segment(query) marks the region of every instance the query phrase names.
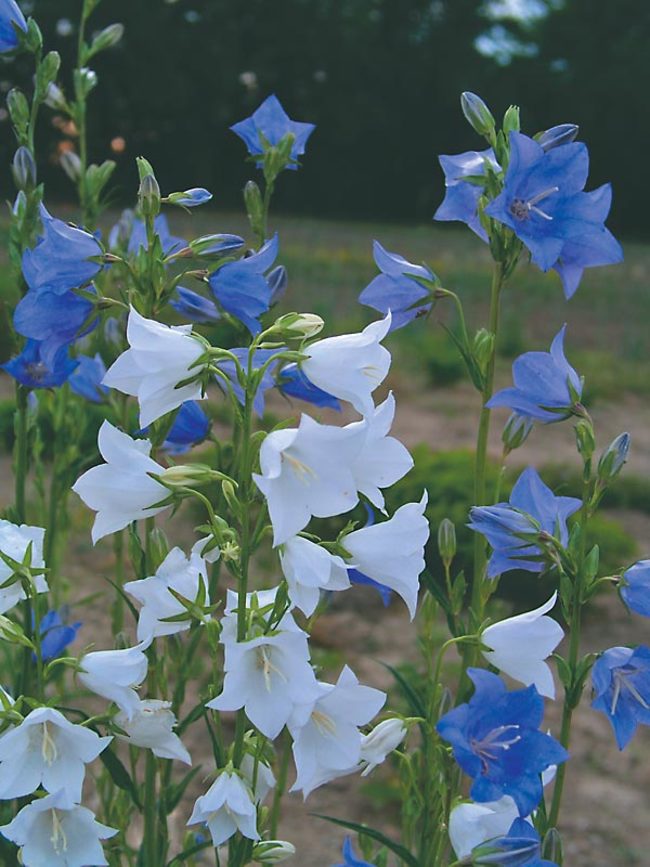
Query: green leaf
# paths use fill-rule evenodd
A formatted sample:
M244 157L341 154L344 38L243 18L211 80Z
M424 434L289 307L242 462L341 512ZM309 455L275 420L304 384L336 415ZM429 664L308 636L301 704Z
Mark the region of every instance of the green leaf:
M129 793L136 806L140 809L142 809L141 803L136 786L127 770L121 761L109 746L100 754L100 758L116 786Z
M420 697L413 687L399 670L386 663L381 664L393 675L411 708L412 714L427 719L427 714L426 709Z
M213 844L210 842L203 842L183 851L183 852L175 856L172 860L168 862L167 867L175 867L187 861L191 857L199 852L209 848L213 848Z
M385 846L400 858L402 862L410 867L421 867L420 863L414 855L404 847L385 835L381 832L365 825L328 816L316 813L312 815L371 838Z
M187 787L192 780L200 771L203 766L200 765L195 767L186 774L181 781L169 788L165 793L165 806L168 815L177 807L185 792Z

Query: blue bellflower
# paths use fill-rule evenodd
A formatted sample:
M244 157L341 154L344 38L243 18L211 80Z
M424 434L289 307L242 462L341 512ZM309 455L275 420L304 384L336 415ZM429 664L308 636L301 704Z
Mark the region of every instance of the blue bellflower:
M499 503L493 506L472 507L468 527L485 537L493 550L487 569L487 578L493 578L515 568L533 572L541 572L545 568L542 552L534 542L534 537L542 531L552 535L559 533L559 540L562 545L568 544L567 519L582 506L581 500L569 497L557 496L545 485L534 468L528 467L520 476L514 486L508 503Z
M209 434L211 423L209 418L196 401L185 401L181 406L163 444L164 451L172 455L177 455L185 453L193 446L203 441Z
M290 364L283 368L278 378L277 385L283 395L305 401L317 407L334 409L341 412L341 405L338 399L332 395L312 384L300 367L296 364Z
M42 388L59 387L66 381L77 366L78 362L69 356L67 347L63 346L54 355L46 361L42 354L42 343L36 340L27 340L22 352L17 356L0 366L19 382L29 388Z
M513 823L508 831L507 835L489 840L472 850L472 865L494 865L494 867L558 867L555 863L541 858L541 839L535 828L526 819L518 818Z
M16 49L19 43L18 35L16 31L16 27L25 32L27 29L27 24L23 14L15 0L0 0L0 53L7 53Z
M533 262L544 272L557 265L560 269L565 257L577 269L599 264L611 264L622 260L622 251L618 243L604 225L611 197L608 187L602 187L591 193L584 192L589 166L588 152L584 143L573 142L547 150L537 142L521 133L510 132L510 159L502 191L485 209L485 213L509 227L528 248ZM577 284L565 292L569 298ZM572 248L579 245L580 253Z
M216 321L221 317L214 302L195 292L185 287L179 286L176 291L176 297L170 301L170 306L183 316L184 318L197 323L206 323Z
M271 290L270 305L274 305L282 298L286 291L288 281L286 268L281 265L272 269L267 275L267 280Z
M39 290L30 290L19 302L14 313L14 326L17 332L23 336L42 342L41 353L46 362L62 347L91 332L98 325L98 318L92 318L94 307L92 302L71 291L61 293Z
M465 773L474 779L471 791L472 798L479 803L495 801L506 795L513 798L522 816L527 816L537 807L543 795L542 772L553 765L560 764L568 759L568 753L555 739L539 730L544 714L544 703L534 686L509 692L500 677L484 670L471 668L467 671L475 686L475 691L470 701L457 707L442 717L436 728L441 737L452 746L455 759Z
M273 368L277 365L272 364L265 371L261 380L258 384L253 403L254 410L260 417L264 414L265 404L265 393L276 385ZM238 380L236 368L234 361L226 359L218 361L218 366L228 377L232 384L232 389L238 400L243 406L245 402L245 392ZM279 347L275 349L258 349L253 353L252 371L258 371L268 360L281 351ZM242 368L247 371L249 348L243 347L228 350L237 357ZM216 381L223 387L221 378L217 376Z
M168 200L173 204L190 208L199 206L208 202L213 198L212 194L206 188L192 188L181 193L172 194Z
M411 263L398 254L389 252L376 239L373 243L373 253L375 262L381 273L372 280L359 296L359 302L386 315L390 311L392 315L391 331L401 327L430 311L432 304L430 297L430 290L417 281L417 277L434 283L436 277L427 267Z
M217 269L209 278L210 286L219 305L243 324L253 335L257 335L261 330L259 319L270 308L272 289L265 274L272 266L278 254L279 243L277 233L273 238L265 243L258 252L234 262L228 263Z
M58 610L50 610L40 621L41 652L43 661L47 662L59 656L76 638L78 632L82 625L82 622L68 623L68 610L64 607Z
M102 381L106 371L106 367L100 354L98 352L94 357L82 355L77 356L78 366L73 372L68 381L71 390L92 403L101 403L109 391L108 387L103 385Z
M650 617L650 560L645 559L637 562L623 573L619 592L625 603L630 609L645 617Z
M481 187L464 180L468 176L485 175L486 163L492 165L496 170L500 169L491 148L481 152L471 151L455 155L440 155L439 161L445 175L445 198L434 215L434 219L440 221L462 221L484 241L488 241L487 233L480 223L478 212L478 202L483 191Z
M595 697L592 706L607 716L613 728L619 749L623 751L634 735L639 724L650 725L650 648L642 645L636 648L614 647L604 652L596 662L592 670L592 680Z
M500 390L486 403L487 408L507 407L521 416L544 423L558 422L572 415L576 404L581 398L583 386L581 379L565 357L564 348L566 325L559 330L551 345L550 352L526 352L514 361L512 370L514 386Z
M333 867L374 867L374 865L358 858L355 854L351 838L347 837L343 843L342 852L344 860L342 864L333 865Z
M291 159L295 162L286 167L295 171L298 167L298 157L304 154L307 141L315 128L315 124L292 121L286 113L281 104L275 95L271 95L262 103L250 117L233 125L229 128L243 140L251 157L262 157L265 149L264 142L275 147L289 134L293 135L294 139L291 150ZM260 161L256 164L260 167L264 164Z
M95 277L103 266L97 262L90 261L92 257L102 257L103 251L95 236L84 230L73 226L51 216L42 204L39 207L43 233L34 248L23 253L22 266L23 274L30 289L34 291L50 292L62 295L71 289L85 286Z

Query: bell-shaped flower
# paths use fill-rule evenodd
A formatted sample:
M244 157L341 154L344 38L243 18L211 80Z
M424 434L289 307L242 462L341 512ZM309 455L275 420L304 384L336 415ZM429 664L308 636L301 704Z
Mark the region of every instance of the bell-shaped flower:
M45 565L43 557L43 545L45 532L43 528L26 525L17 525L0 518L0 552L21 565L27 559L27 565L36 570L42 569ZM4 613L26 598L25 591L20 579L6 586L0 587L0 615ZM47 582L43 574L36 573L33 577L33 590L37 593L45 593L49 590ZM0 584L4 584L9 581L14 571L10 565L0 558ZM28 548L31 553L27 558Z
M23 31L27 31L27 24L23 14L15 0L3 0L0 3L0 54L11 52L17 48L19 43L17 28Z
M68 380L70 389L92 403L101 403L110 390L101 383L106 372L106 368L99 352L94 357L86 356L77 356L78 365Z
M363 447L353 466L353 471L357 488L376 508L384 509L384 498L380 489L390 487L406 475L413 466L413 460L408 450L399 440L388 435L393 423L395 412L395 400L391 391L386 400L367 415L362 422L354 422L346 426L345 430L359 430L364 427L366 432Z
M214 846L219 846L238 831L245 837L255 841L260 839L257 829L257 810L249 787L237 774L226 771L220 774L205 794L199 797L195 803L188 825L207 824Z
M363 415L370 414L374 409L372 394L387 376L391 361L390 352L380 344L391 328L391 315L390 310L386 317L370 324L360 333L331 337L316 341L305 348L304 352L308 357L301 362L301 367L310 382L324 391L340 399L348 401Z
M93 315L94 306L92 301L78 295L72 291L67 291L61 294L48 291L30 290L19 302L14 311L14 328L21 336L41 342L41 355L46 362L50 362L61 348L92 331L98 323L97 317Z
M463 802L452 809L449 818L449 839L456 855L459 860L467 859L475 848L486 841L507 834L514 821L519 818L519 812L516 804L512 798L506 795L496 802L481 803Z
M103 266L92 258L103 256L103 250L94 235L51 216L43 205L39 205L39 210L43 233L33 249L28 249L24 252L22 262L23 274L30 290L62 294L73 288L79 288L91 282Z
M469 528L484 535L493 550L487 569L487 578L493 578L514 568L532 572L542 572L545 567L543 553L534 540L542 531L553 536L558 532L560 544L564 546L568 543L567 519L583 505L577 498L557 496L544 484L534 468L529 467L522 473L512 489L509 503L499 503L493 506L471 508Z
M548 423L558 422L567 418L575 412L575 407L582 394L583 382L565 357L564 350L565 325L560 330L553 341L549 352L527 352L516 359L512 367L514 386L500 390L486 403L488 407L508 407L519 415L539 422Z
M283 368L277 381L277 385L282 394L288 397L302 400L318 407L325 408L325 407L340 411L341 407L339 400L335 397L319 388L309 381L305 374L297 364L290 364Z
M350 555L352 565L364 575L398 593L406 603L411 619L415 616L419 586L419 576L425 567L424 548L429 536L429 525L425 515L427 496L426 491L419 503L410 503L400 507L388 521L364 527L345 535L342 540L343 545Z
M288 134L293 137L290 155L292 162L285 167L295 171L298 167L298 157L304 154L307 141L315 128L314 124L294 121L289 118L277 97L273 94L264 100L251 116L235 124L230 128L245 144L250 156L262 158L267 144L275 148ZM260 160L258 167L263 164Z
M381 273L372 280L359 296L359 302L376 310L385 315L390 311L391 315L391 332L424 315L431 309L430 289L423 285L418 278L434 283L436 277L427 267L411 263L398 254L387 251L376 239L373 243L374 260Z
M341 672L336 685L319 683L320 695L316 700L297 707L289 722L289 729L293 738L293 753L297 771L297 778L291 791L302 790L304 799L316 788L328 779L348 773L357 767L361 759L362 737L359 727L368 724L381 709L386 701L386 693L361 684L349 667L345 666Z
M166 621L166 618L177 617L188 611L171 591L174 591L193 603L201 595L209 605L208 584L205 563L198 555L193 553L188 558L179 547L172 548L154 575L141 580L127 582L123 588L142 605L139 615L137 630L138 641L176 634L189 629L191 625L190 617L184 620Z
M298 428L287 428L271 432L263 441L260 452L261 473L253 476L256 484L266 498L274 533L274 547L284 543L304 529L312 517L330 517L350 511L359 500L354 475L356 463L364 445L366 434L363 424L354 428L342 428L320 424L303 414Z
M502 192L484 208L486 214L509 227L530 251L532 260L543 272L556 265L561 258L565 244L577 242L582 238L589 238L594 254L602 253L602 258L612 262L622 260L621 250L604 225L603 208L599 198L584 192L589 166L589 156L584 143L574 142L546 151L538 142L521 133L514 131L510 133L510 157Z
M150 477L149 473L161 474L165 470L150 457L151 443L145 440L135 440L106 421L100 427L98 439L99 450L106 462L85 472L72 487L88 507L97 512L92 531L92 538L94 543L105 536L127 527L131 522L156 515L168 506L153 506L167 497L167 489Z
M289 598L308 617L312 615L318 604L321 590L343 590L351 587L346 565L342 558L334 555L321 546L301 536L295 536L281 546L280 559L283 572L287 581Z
M390 718L379 723L367 734L362 736L361 751L361 760L367 765L361 775L366 776L376 767L384 762L389 754L393 752L402 742L408 733L408 729L399 718Z
M614 731L619 749L623 751L634 735L639 724L650 725L650 648L641 645L635 648L623 647L613 647L603 653L598 659L592 669L592 680L595 696L592 706L601 711L608 717Z
M270 739L276 738L293 713L296 705L315 700L320 690L311 666L306 634L295 627L290 630L281 629L240 642L232 640L231 631L224 627L221 639L225 649L224 660L225 677L221 694L207 703L207 707L220 711L235 711L243 707L248 718L259 731Z
M272 266L278 254L279 243L277 233L273 238L267 241L261 249L254 254L236 261L224 264L211 274L209 281L210 287L220 307L239 320L253 335L257 335L261 329L259 318L270 309L272 294L272 288L265 274Z
M0 366L4 370L25 387L32 389L41 388L54 388L59 387L67 381L78 365L77 360L70 357L67 346L62 346L53 354L48 351L47 344L37 340L28 339L25 344L20 354L14 357Z
M42 798L36 799L21 809L10 823L0 827L0 833L19 847L19 858L24 867L104 867L108 864L100 841L114 837L118 831L96 821L94 814L90 810L75 803L64 789Z
M530 822L521 818L516 818L506 833L480 844L470 853L471 863L477 867L481 865L502 865L502 867L559 867L556 863L542 858L542 842L539 834Z
M645 617L650 617L650 560L639 561L625 571L622 575L619 592L626 605L632 610Z
M333 866L336 867L375 867L368 862L357 857L354 851L352 841L350 837L346 837L343 844L342 853L344 859L343 863Z
M184 401L202 398L202 387L199 381L177 387L179 383L199 373L199 369L191 367L204 352L204 345L192 335L192 325L170 326L142 317L135 309L131 308L127 328L127 338L130 346L107 371L103 383L126 394L137 396L140 408L140 424L144 427L169 412L181 406Z
M244 779L248 784L253 794L256 803L260 803L264 801L276 785L276 779L270 767L260 760L256 761L252 754L246 752L243 757L239 769Z
M82 622L69 623L69 612L66 605L57 610L50 610L41 618L39 628L41 657L44 662L49 661L59 656L69 645L75 641L78 631L82 626Z
M537 806L543 795L542 772L551 766L560 764L568 759L567 751L550 736L539 731L544 715L544 703L534 686L521 690L508 692L500 677L484 670L471 668L467 671L475 686L475 691L469 702L458 706L443 716L436 727L442 739L451 744L455 759L465 773L474 779L470 794L479 803L496 801L505 795L511 796L516 803L521 816L528 816Z
M494 169L499 170L492 148L479 152L471 151L455 155L440 155L439 160L445 176L445 198L434 215L434 219L440 221L462 221L483 240L488 241L487 234L481 223L478 211L478 203L483 191L482 187L470 182L465 178L486 175L486 166L491 165Z
M145 681L149 661L143 651L152 643L148 640L129 648L104 651L96 651L85 654L80 660L81 671L77 675L80 683L92 692L116 704L130 721L137 713L140 706L140 700L135 690Z
M126 736L118 736L133 746L142 748L151 749L154 755L160 758L180 761L188 765L192 764L191 756L178 736L173 731L177 721L171 707L171 703L167 701L148 699L140 702L134 714L130 717L122 711L116 715L115 720L118 726L126 732Z
M214 302L195 292L182 286L178 286L176 292L176 296L169 302L171 307L179 313L185 318L197 323L207 323L216 321L221 317Z
M162 447L169 455L178 455L186 453L194 446L204 441L210 432L211 424L210 419L196 401L187 401L182 404L166 437Z
M93 761L108 745L113 738L99 736L89 728L71 723L58 711L52 708L40 707L29 713L21 723L0 736L0 799L5 800L31 795L41 784L46 791L53 793L64 790L72 800L78 802L81 796L86 764Z
M538 608L490 625L483 632L481 637L482 643L491 649L482 651L484 658L492 665L504 673L527 686L534 685L541 695L555 699L555 686L551 670L546 660L555 649L562 639L564 634L562 629L556 621L545 615L554 607L557 600L557 591L547 602Z

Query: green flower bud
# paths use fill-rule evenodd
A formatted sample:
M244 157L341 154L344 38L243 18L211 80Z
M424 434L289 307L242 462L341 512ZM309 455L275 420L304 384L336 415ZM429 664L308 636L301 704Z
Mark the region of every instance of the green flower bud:
M515 412L512 413L507 421L502 434L502 440L506 454L520 447L527 439L534 426L533 420L528 417L522 416Z
M291 313L281 316L272 327L272 330L284 333L289 337L298 337L309 338L318 334L324 326L324 322L322 318L316 314L306 313Z
M614 479L620 472L627 460L630 446L630 436L628 432L618 435L603 453L598 464L598 479L604 482L608 482Z
M78 181L81 175L81 161L77 153L71 150L69 151L64 151L59 160L61 167L70 180L74 183Z
M505 113L503 121L503 131L505 135L512 131L520 132L520 111L518 106L511 105Z
M27 146L20 146L15 153L12 164L12 172L16 187L20 190L30 190L35 186L37 178L37 170L33 155Z
M590 422L584 419L580 419L576 425L575 430L577 449L584 461L590 460L595 450L595 437L593 427Z
M465 92L461 94L461 107L465 117L474 130L479 134L487 138L491 141L494 137L495 133L495 119L484 101L476 94L469 92Z
M441 557L446 568L449 568L456 554L457 546L455 526L450 519L444 518L440 524L438 530L438 546Z
M249 221L253 230L257 232L262 223L264 210L262 195L258 185L253 181L248 181L245 186L243 192L245 205Z
M140 207L142 212L145 216L156 216L160 213L161 197L160 188L154 174L146 174L141 182L138 195Z
M124 24L116 23L106 27L92 41L87 57L88 58L102 51L109 49L121 41L124 33Z
M257 843L253 848L252 859L258 863L265 864L276 864L287 860L296 854L296 849L289 841L271 840Z
M16 88L12 88L7 95L7 106L11 119L12 123L20 135L26 131L30 120L30 110L28 102L22 91Z

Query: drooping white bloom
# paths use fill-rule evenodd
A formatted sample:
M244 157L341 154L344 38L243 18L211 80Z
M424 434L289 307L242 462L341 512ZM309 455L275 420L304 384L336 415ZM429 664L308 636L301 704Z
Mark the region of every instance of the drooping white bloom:
M209 550L205 550L207 545L212 542L212 537L208 536L197 540L192 547L191 553L199 556L208 563L212 564L218 561L221 555L221 549L217 546L213 547Z
M43 528L26 525L17 525L5 520L0 520L0 551L14 560L22 564L28 549L31 544L31 556L29 565L34 568L40 568L44 567L43 552L43 544L45 532ZM5 587L0 587L0 614L4 613L26 598L25 590L19 580ZM48 585L45 578L41 573L33 577L33 585L36 593L48 592ZM12 568L0 558L0 585L9 580L12 574Z
M310 382L335 397L348 401L363 415L371 413L374 408L372 393L384 380L388 373L391 361L391 354L380 342L390 330L391 316L390 311L384 319L371 323L361 333L336 336L314 342L304 350L309 357L301 362L302 369Z
M352 532L344 536L342 543L351 556L351 565L367 576L397 592L405 601L412 620L415 615L419 585L419 576L425 567L424 548L429 536L429 526L424 514L427 503L426 491L420 502L406 504L398 509L388 521L368 526Z
M196 553L187 557L180 548L174 547L168 554L154 575L141 580L127 582L123 589L142 604L138 621L137 636L140 641L151 638L175 634L190 629L191 619L164 623L163 619L183 614L187 610L169 590L173 590L193 602L199 594L199 587L203 585L207 604L209 604L207 575L204 561Z
M134 746L151 749L154 755L160 758L178 760L188 765L192 764L191 756L180 739L173 731L176 721L176 717L172 711L170 702L153 699L141 700L137 710L130 719L124 712L118 713L115 718L116 723L127 733L128 737L119 736Z
M505 796L498 801L486 803L478 803L468 802L459 804L451 811L449 821L449 835L452 846L459 860L467 858L474 848L491 839L507 834L512 824L519 816L519 810L514 800L509 796Z
M408 729L400 719L393 718L382 721L367 734L362 736L361 751L361 760L367 764L361 776L366 776L376 767L384 762L388 755L399 746L407 735Z
M71 723L57 709L41 707L34 710L18 725L5 733L0 739L0 799L5 800L21 797L33 793L41 784L50 794L64 789L73 801L80 801L86 764L94 760L110 743L112 737L100 737L91 729Z
M488 626L481 635L482 642L492 650L482 652L487 661L504 673L527 686L534 684L539 694L555 699L555 686L551 670L546 660L562 640L564 633L558 623L545 614L555 606L557 598L557 591L547 602L535 610L518 615Z
M321 590L343 590L350 587L347 568L342 558L334 555L321 546L301 536L294 536L282 546L280 556L282 569L287 582L290 600L309 617L318 605Z
M384 509L384 498L381 489L391 486L405 476L413 466L413 460L408 450L399 440L388 435L394 419L395 411L395 400L391 391L385 401L364 417L366 436L363 447L353 466L353 472L357 489L362 493L378 508ZM345 429L356 429L364 422L354 422Z
M148 663L147 658L143 651L152 643L148 640L129 648L114 650L91 652L81 658L80 663L83 670L77 675L80 682L91 691L117 704L129 720L133 718L140 706L140 700L135 690L146 678Z
M353 468L365 441L365 429L363 425L346 428L320 424L303 414L298 428L283 429L272 432L263 441L260 452L261 473L253 476L258 487L266 497L274 533L274 546L282 544L305 528L311 517L330 517L347 512L357 504L358 497Z
M219 846L227 840L237 831L249 839L256 841L260 839L256 826L256 807L249 787L237 774L225 772L220 774L204 795L199 797L195 803L188 825L203 823L207 824L215 846Z
M199 371L195 368L190 370L191 365L205 352L203 344L192 335L192 325L169 326L143 317L131 307L127 328L127 337L130 347L115 361L103 378L103 384L138 398L140 409L140 424L144 427L181 405L184 401L200 399L203 395L201 384L196 382L176 388L178 384Z
M302 790L304 798L317 787L332 778L349 773L356 769L361 759L362 737L359 727L367 724L379 711L385 703L386 695L382 691L361 684L349 667L344 666L336 685L320 683L320 694L315 702L297 707L289 722L289 729L294 740L293 751L298 776L291 791Z
M167 497L167 489L148 475L148 473L162 474L165 470L150 457L151 445L147 440L134 440L105 420L100 429L98 439L99 450L106 462L85 472L72 487L88 507L97 512L92 531L93 543L107 535L125 528L133 521L153 516L164 510L167 506L151 507Z
M262 761L258 761L257 766L254 757L249 753L245 753L240 765L240 771L243 777L253 792L255 802L260 803L264 801L270 792L276 786L276 780L271 768ZM252 785L255 779L255 786Z
M97 822L94 815L90 810L75 803L64 790L33 801L22 809L9 824L0 827L0 833L20 848L21 863L28 867L103 867L108 864L100 841L113 837L119 831Z

